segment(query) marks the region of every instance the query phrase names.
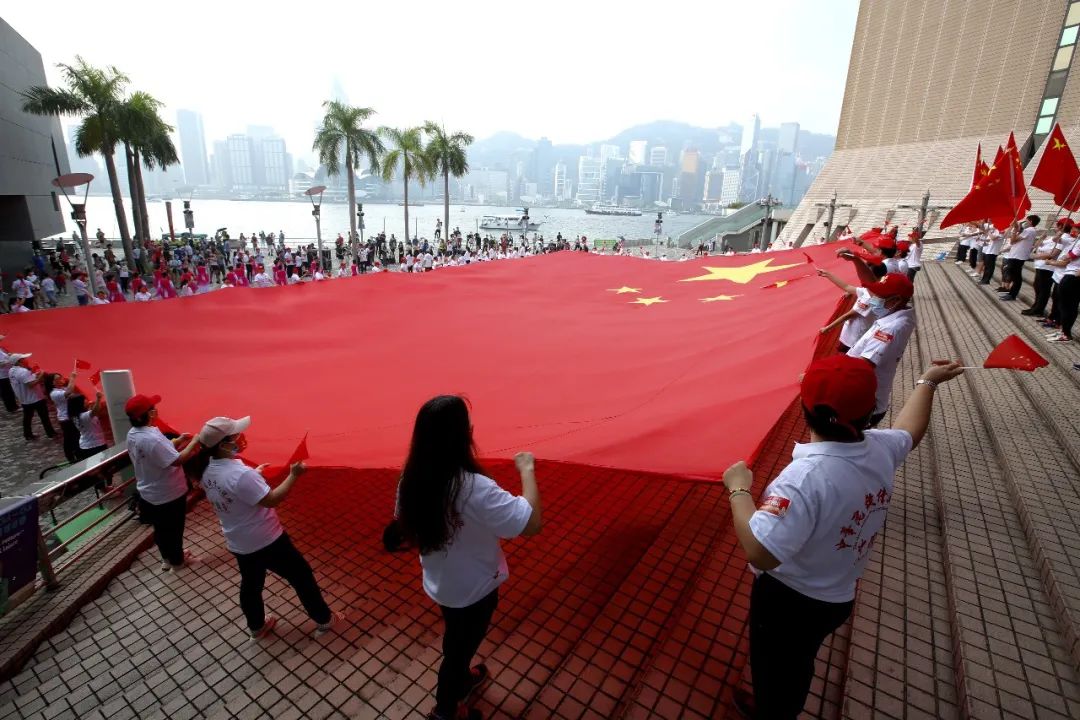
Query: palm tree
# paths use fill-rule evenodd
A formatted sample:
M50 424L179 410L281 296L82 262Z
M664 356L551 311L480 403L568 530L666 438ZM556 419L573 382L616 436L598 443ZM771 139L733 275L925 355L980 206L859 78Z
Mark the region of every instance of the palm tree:
M460 132L448 134L443 126L430 121L424 124L424 131L429 137L425 152L436 173L442 175L444 182L444 233L449 234L449 178L452 174L457 179L467 173L469 168L465 149L474 141L474 137L466 133Z
M378 130L380 135L391 143L392 147L385 152L381 172L383 180L389 182L397 175L402 178L404 186L404 203L405 241L409 240L409 210L408 187L410 179L416 179L422 187L435 175L435 168L425 151L423 141L423 129L419 127L401 129L397 128L382 127Z
M318 154L320 163L326 167L328 176L337 176L341 169L341 160L345 161L347 180L350 226L350 239L354 248L357 240L357 223L354 173L363 157L367 157L372 173L376 172L384 147L376 131L363 127L362 123L376 113L372 108L354 107L338 101L325 101L322 106L326 109L322 125L317 129L313 148Z
M144 92L134 92L122 105L119 114L119 132L124 145L129 174L129 180L133 211L137 232L145 240L150 239L150 231L142 172L144 166L151 170L157 166L165 167L178 163L176 148L170 136L173 128L164 122L158 112L163 103Z
M75 132L75 149L82 158L98 152L104 157L125 257L128 262L132 262L132 245L114 159L114 150L118 140L117 117L128 77L112 66L101 69L89 65L78 55L74 65L59 64L67 87L59 89L42 86L32 86L21 92L24 112L37 115L82 117L82 122Z

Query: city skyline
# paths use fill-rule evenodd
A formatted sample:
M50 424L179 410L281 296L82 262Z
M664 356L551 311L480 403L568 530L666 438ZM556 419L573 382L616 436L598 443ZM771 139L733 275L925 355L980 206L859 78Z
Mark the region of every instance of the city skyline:
M712 7L705 13L688 1L666 6L667 33L653 32L655 14L556 3L541 13L511 13L501 6L471 8L466 24L458 10L444 5L422 3L409 11L428 20L408 23L404 46L393 33L364 32L358 41L350 30L339 39L326 36L325 17L300 10L276 10L271 20L244 7L194 2L181 13L162 18L164 35L145 32L145 9L126 11L130 2L112 2L115 13L89 7L67 7L61 24L29 7L6 8L5 19L42 52L50 83L56 83L58 62L71 62L78 53L95 65L114 65L132 77L132 87L147 91L165 103L164 116L172 119L180 108L202 113L208 138L227 137L251 125L272 124L299 158L307 155L322 106L336 85L354 104L376 108L375 124L402 126L433 120L482 138L503 130L560 143L585 143L613 135L623 128L664 116L703 126L725 123L754 111L778 120L796 118L809 130L833 134L838 120L857 2L840 0L828 15L791 0L768 0L753 7ZM726 33L719 61L714 41L683 42L684 18L696 17L715 26L757 26L763 16L786 18L770 27L764 43L759 33ZM395 27L404 20L392 6L363 9L335 8L335 27ZM525 52L506 45L506 24L523 29ZM546 52L551 44L575 48L570 54ZM749 57L746 73L724 70ZM625 48L598 39L625 37Z

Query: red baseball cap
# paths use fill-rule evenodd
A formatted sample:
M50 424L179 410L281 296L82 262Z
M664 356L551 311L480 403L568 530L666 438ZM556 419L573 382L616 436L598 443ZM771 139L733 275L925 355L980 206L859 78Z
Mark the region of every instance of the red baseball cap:
M910 249L911 243L909 240L901 240L896 242L896 247L898 252L905 252Z
M912 283L905 274L899 273L889 273L878 282L863 285L872 294L878 297L885 298L899 296L909 299L913 296L914 288Z
M161 401L161 397L157 395L149 396L141 394L137 394L129 398L125 405L125 412L128 416L137 417L144 415Z
M879 249L895 249L897 244L895 236L888 234L884 234L878 236L871 241L872 244Z
M826 406L834 411L841 422L850 425L856 420L868 417L875 408L877 381L873 365L865 359L852 357L842 354L837 354L813 361L804 373L800 391L802 405L810 411L820 404Z
M884 262L885 258L881 255L867 251L865 248L857 247L852 252L854 256L859 258L869 265L880 265Z

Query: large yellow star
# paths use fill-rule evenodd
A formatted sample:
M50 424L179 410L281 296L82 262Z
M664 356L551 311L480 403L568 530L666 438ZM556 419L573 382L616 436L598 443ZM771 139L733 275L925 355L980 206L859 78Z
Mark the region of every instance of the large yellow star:
M737 297L741 297L738 295L733 296L729 295L717 295L717 296L706 298L702 298L701 301L706 303L720 301L728 301L732 300Z
M740 284L746 284L752 281L757 275L797 267L801 263L771 266L772 259L767 259L749 265L738 267L715 267L703 266L709 273L699 276L680 280L680 282L711 280L726 280Z
M641 289L624 286L616 289L608 289L609 292L614 292L618 294L633 293L640 293Z
M669 301L662 299L662 297L656 296L658 297L644 298L637 298L629 303L632 304L639 304L649 306L656 303L666 303Z

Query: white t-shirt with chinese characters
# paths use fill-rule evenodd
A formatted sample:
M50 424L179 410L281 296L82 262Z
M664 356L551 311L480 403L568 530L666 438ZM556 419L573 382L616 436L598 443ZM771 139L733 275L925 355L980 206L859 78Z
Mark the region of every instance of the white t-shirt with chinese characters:
M36 375L27 368L20 366L10 367L9 378L16 398L21 405L29 405L44 400L44 391L41 383L31 386L26 384L33 381Z
M1077 274L1075 270L1070 271L1069 267L1075 264L1075 260L1080 259L1080 238L1076 238L1064 245L1056 260L1060 261L1068 258L1071 262L1064 267L1054 266L1054 273L1052 277L1053 282L1060 283L1066 275L1073 275ZM12 373L15 373L13 368Z
M843 603L854 599L857 580L861 577L873 546L874 537L884 525L893 489L894 475L912 448L912 437L905 430L868 430L863 441L855 443L820 442L795 445L792 462L765 488L758 510L751 516L750 527L755 537L781 564L767 573L799 593L824 602Z
M460 523L452 540L443 550L420 556L424 589L433 600L443 606L457 608L469 606L488 595L508 578L508 567L498 539L516 537L524 530L533 510L525 497L516 496L501 488L494 480L482 475L465 472L456 505Z
M59 422L68 421L69 417L67 408L69 399L64 388L55 388L48 394L55 407L57 419Z
M1063 243L1071 241L1071 237L1066 233L1064 234L1055 234L1045 237L1035 250L1036 255L1046 254L1059 251L1063 247ZM1035 270L1043 269L1047 269L1046 260L1035 260L1034 265Z
M870 296L869 291L863 287L857 287L854 304L852 308L858 315L847 320L844 324L839 337L839 342L850 348L863 336L875 319L871 313L871 307L868 301Z
M99 419L89 411L84 411L76 417L72 419L79 432L79 448L83 450L87 450L99 447L105 445L105 436Z
M280 537L284 531L275 510L263 507L258 504L270 491L270 487L260 474L237 459L214 459L210 461L200 481L207 497L218 516L228 549L236 554L248 554L253 553L269 545Z
M998 255L1003 247L1005 239L1003 234L995 229L992 229L986 239L984 246L983 252L988 255Z
M1035 227L1027 227L1012 241L1011 246L1006 255L1007 258L1025 260L1029 259L1032 249L1035 240L1038 232Z
M182 468L175 463L179 455L172 442L164 436L158 428L151 426L130 428L127 437L127 448L133 465L137 483L136 488L141 498L150 504L159 505L173 501L187 494L187 481Z
M906 308L877 319L858 341L849 349L847 356L865 358L874 364L877 381L876 400L874 414L883 413L888 409L894 378L901 358L915 327L915 312L913 308Z

